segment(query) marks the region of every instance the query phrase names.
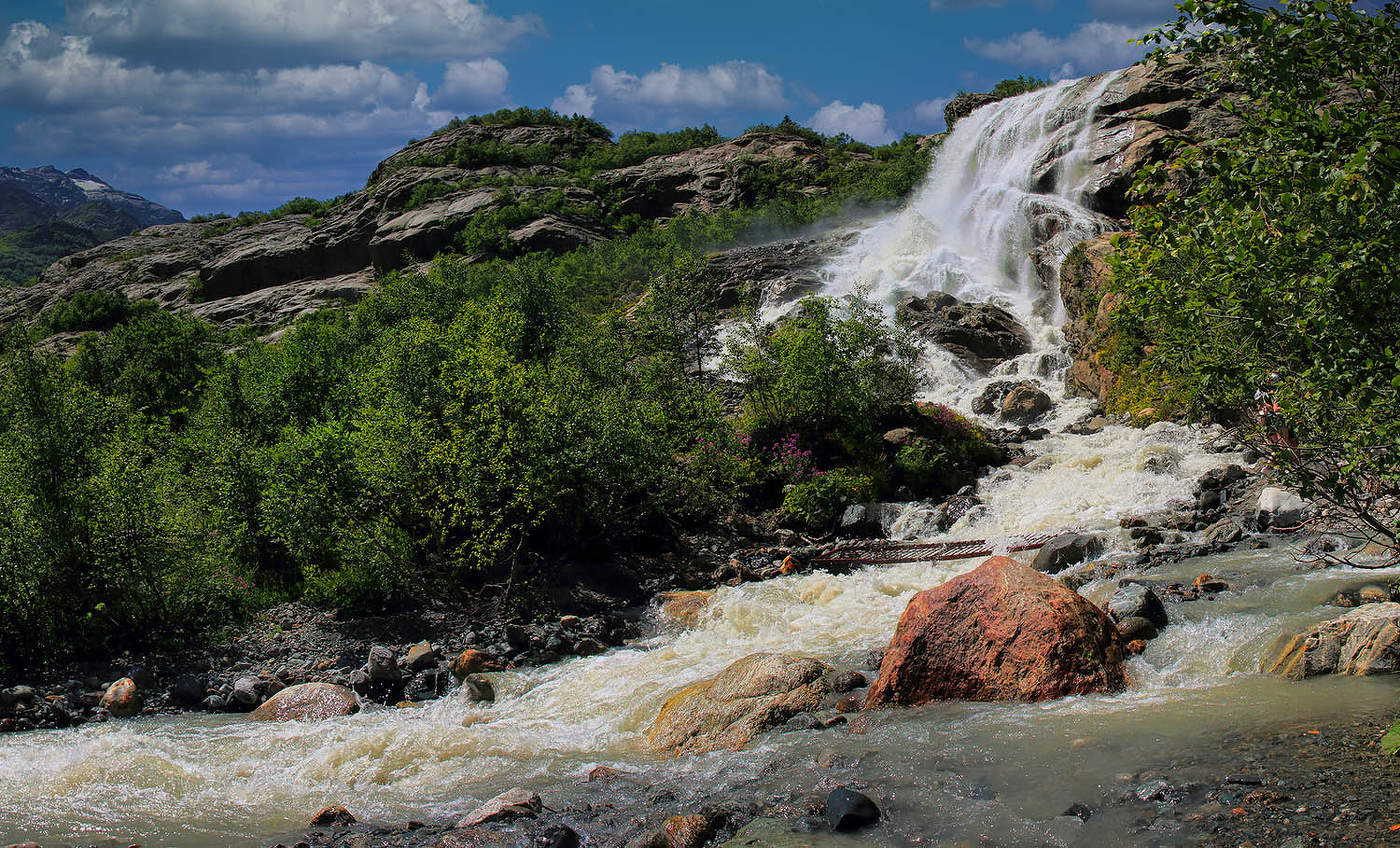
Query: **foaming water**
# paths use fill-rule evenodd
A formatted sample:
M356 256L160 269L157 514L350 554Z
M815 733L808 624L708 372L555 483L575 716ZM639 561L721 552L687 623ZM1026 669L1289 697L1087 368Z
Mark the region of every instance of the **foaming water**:
M673 788L682 799L730 789L769 797L816 784L813 762L849 762L844 777L880 787L891 815L869 838L886 845L974 839L1008 845L1042 845L1045 819L1172 746L1174 750L1215 751L1202 726L1254 727L1335 712L1393 699L1393 685L1355 680L1293 684L1257 675L1258 661L1278 637L1337 612L1318 604L1355 573L1300 571L1286 552L1264 552L1194 561L1179 568L1219 573L1237 589L1220 597L1172 607L1173 625L1129 666L1133 684L1127 693L1030 705L949 703L875 716L868 733L773 734L746 750L664 761L645 749L642 736L670 693L756 651L779 651L845 662L886 644L910 596L976 565L971 562L873 568L845 575L807 574L719 589L695 628L539 669L492 675L498 702L481 706L455 695L412 709L368 709L356 716L314 723L262 724L236 716L188 716L119 722L0 738L0 837L88 843L104 837L182 846L256 845L303 827L311 812L329 803L348 804L361 819L389 822L452 816L515 784L567 795L594 765L610 764ZM900 296L938 291L1004 306L1029 329L1035 351L977 376L940 349L927 351L928 397L970 413L970 402L992 379L1032 379L1057 401L1046 427L1055 431L1087 410L1089 402L1066 397L1057 284L1058 256L1067 245L1098 232L1103 223L1080 203L1095 101L1113 80L1108 76L1066 83L976 111L947 138L925 186L904 210L867 228L825 272L828 295L864 289L891 308ZM1193 429L1161 423L1144 430L1113 426L1094 436L1053 435L1025 446L1034 459L1024 467L999 469L978 485L984 506L959 520L949 536L986 537L1068 527L1111 529L1122 514L1183 504L1201 471L1232 458L1207 455ZM896 520L894 536L931 539L930 505L915 505ZM1113 587L1105 583L1084 591L1101 602ZM1111 827L1114 817L1103 814L1090 827Z

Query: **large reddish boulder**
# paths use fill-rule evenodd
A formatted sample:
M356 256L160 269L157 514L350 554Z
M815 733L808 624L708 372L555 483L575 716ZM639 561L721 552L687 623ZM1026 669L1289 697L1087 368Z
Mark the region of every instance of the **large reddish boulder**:
M1056 580L1006 557L992 557L973 571L913 596L900 621L876 679L867 696L865 708L914 706L941 699L1039 701L1080 694L1115 691L1127 685L1123 669L1124 650L1116 626L1100 609Z

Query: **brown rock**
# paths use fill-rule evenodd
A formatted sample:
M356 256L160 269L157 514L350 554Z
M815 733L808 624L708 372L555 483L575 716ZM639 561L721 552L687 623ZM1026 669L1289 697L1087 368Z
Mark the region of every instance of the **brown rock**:
M713 596L713 591L670 591L661 593L658 597L660 601L659 612L664 620L688 628L696 626L702 613L708 606Z
M99 702L99 706L105 709L114 717L123 718L135 716L140 712L143 704L143 699L134 681L128 677L124 677L111 685L106 691Z
M666 820L661 828L629 842L627 848L701 848L714 834L714 828L704 815L676 815Z
M461 820L457 828L470 828L487 822L520 818L533 818L542 811L543 805L539 795L520 788L514 788L489 800Z
M779 568L779 573L783 575L789 575L801 571L802 565L795 557L788 555L782 561Z
M403 662L406 667L414 671L421 671L431 668L437 664L437 653L428 642L424 641L410 647Z
M1127 685L1122 666L1123 647L1114 624L1101 610L1057 581L1006 557L992 557L973 571L913 596L900 621L864 707L914 706L940 699L1039 701L1078 694L1115 691Z
M323 808L310 821L310 827L348 826L357 823L355 817L343 807L334 805Z
M1048 394L1031 383L1021 383L1010 390L1003 401L1000 410L1001 417L1011 422L1019 424L1030 424L1052 408L1052 401Z
M832 668L817 660L770 653L758 653L743 658L731 664L713 678L695 683L677 692L667 700L648 733L648 743L654 749L673 754L697 753L728 748L739 750L759 733L783 723L796 714L819 708L830 688L825 678Z
M1295 636L1272 657L1264 662L1262 671L1292 679L1302 679L1326 674L1367 675L1400 672L1400 603L1387 602L1363 605L1337 618L1322 623L1306 633Z
M490 653L476 649L464 649L450 664L450 671L459 682L463 680L469 675L487 672L502 671L504 667L500 660Z
M320 682L311 682L284 688L252 711L250 718L261 721L315 721L356 714L360 709L360 703L355 693L346 687Z

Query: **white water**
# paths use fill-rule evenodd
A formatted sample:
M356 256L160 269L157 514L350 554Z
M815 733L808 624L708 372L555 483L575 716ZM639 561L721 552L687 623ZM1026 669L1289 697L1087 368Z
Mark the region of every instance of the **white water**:
M974 563L902 565L839 576L820 573L720 589L697 628L605 654L494 678L500 701L493 706L471 705L456 695L417 709L381 709L323 723L268 726L232 716L142 720L0 738L0 837L91 841L106 836L175 845L263 844L304 826L309 814L327 803L346 804L361 818L391 822L452 816L515 784L562 792L600 762L647 773L655 783L679 776L689 791L744 785L778 791L810 780L801 759L813 744L831 745L859 759L876 750L867 778L921 799L907 801L899 833L917 833L926 821L993 833L1011 805L1019 816L1055 815L1029 800L995 808L948 790L981 769L994 777L1010 771L1042 787L1059 779L1066 738L1087 736L1095 768L1119 768L1145 755L1136 739L1150 720L1153 732L1190 738L1213 709L1243 721L1266 697L1281 714L1309 714L1328 693L1250 676L1262 645L1285 628L1321 616L1305 575L1293 588L1191 618L1133 662L1134 690L1124 695L1032 705L951 705L889 716L867 738L841 733L771 736L748 752L663 761L643 749L640 737L669 693L755 651L774 650L841 660L884 646L911 593L941 583ZM1088 405L1066 397L1063 370L1035 377L1036 364L1059 349L1059 303L1052 274L1044 281L1030 261L1032 225L1054 219L1064 242L1096 233L1099 221L1077 203L1092 129L1088 107L1110 82L1102 78L1063 85L981 110L960 123L941 151L927 184L905 210L867 228L853 247L828 269L829 294L865 289L884 301L937 290L1006 307L1032 331L1036 351L998 370L1037 378L1058 402L1051 429L1077 417ZM1223 458L1207 456L1190 429L1163 424L1140 431L1115 426L1094 437L1054 436L1027 446L1038 458L1028 467L999 470L979 488L987 509L953 527L957 536L986 536L1068 526L1110 528L1121 514L1162 507L1189 496L1193 479ZM964 410L986 380L931 349L928 396ZM1036 173L1058 156L1053 192L1031 191ZM906 536L928 536L914 506L895 529ZM1273 574L1290 574L1291 564L1265 553ZM1016 763L996 759L1011 739ZM953 775L928 792L928 774ZM1019 845L1015 827L1003 837Z

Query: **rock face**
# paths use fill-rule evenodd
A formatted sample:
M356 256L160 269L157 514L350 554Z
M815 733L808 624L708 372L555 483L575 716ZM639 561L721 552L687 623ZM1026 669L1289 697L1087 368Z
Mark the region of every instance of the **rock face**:
M331 303L352 300L366 293L376 273L423 263L448 246L480 214L509 207L527 210L527 220L511 227L506 238L515 251L567 251L610 235L597 212L605 197L623 213L664 220L693 209L707 212L753 204L772 168L781 167L789 180L811 185L829 163L826 149L800 136L765 131L597 173L585 181L554 165L521 165L509 156L482 154L483 150L514 148L560 163L612 145L608 137L576 129L549 126L509 127L463 124L411 144L378 165L365 188L347 196L318 218L296 214L245 226L226 221L157 226L62 259L43 272L37 285L16 292L0 309L0 322L35 314L82 290L116 290L222 324L269 328ZM807 267L831 245L814 244L794 249L789 270L771 278L761 274L777 290L798 293ZM490 252L471 255L489 260Z
M1322 623L1311 631L1294 637L1273 657L1264 662L1263 668L1265 672L1293 679L1300 679L1328 674L1368 675L1393 673L1400 670L1400 603L1386 602L1361 606L1335 619Z
M1009 312L992 304L968 304L948 294L936 292L922 298L910 296L902 299L897 308L897 314L910 322L916 332L984 371L999 363L1031 351L1030 335Z
M328 718L352 715L360 710L360 701L353 691L347 688L327 683L312 682L290 686L280 691L257 707L250 715L252 719L262 721L316 721Z
M1122 296L1110 290L1112 272L1108 262L1115 233L1108 233L1082 243L1073 249L1062 264L1059 275L1061 296L1067 315L1064 332L1073 360L1069 376L1072 386L1104 402L1115 385L1116 378L1104 360L1099 340L1108 333L1113 312L1122 301Z
M831 689L826 677L833 669L818 660L769 653L760 653L745 657L731 664L713 678L695 683L672 695L665 703L648 733L648 742L653 749L673 754L699 753L713 750L742 748L756 735L781 724L796 714L817 708Z
M950 132L957 122L982 106L997 102L999 98L988 93L962 93L951 99L944 108L945 125Z
M1125 686L1122 643L1113 622L1094 605L1055 580L1006 557L992 557L973 571L915 595L901 618L874 685L869 690L864 708L913 706L944 699L1038 701L1079 694L1117 691Z
M748 298L753 298L759 306L776 306L801 297L818 289L823 283L818 272L825 261L854 240L855 231L845 231L822 237L792 239L734 248L715 254L707 259L709 269L724 281L719 306L726 308L739 306Z

